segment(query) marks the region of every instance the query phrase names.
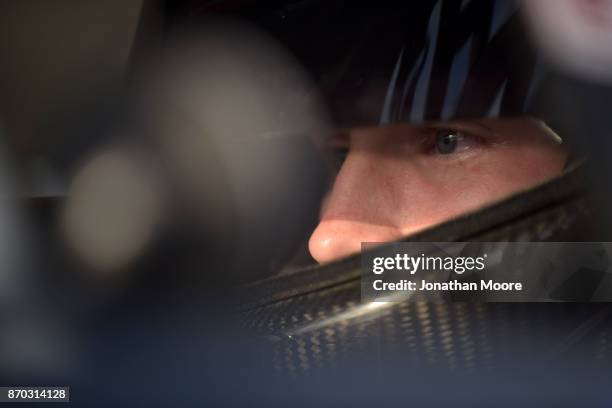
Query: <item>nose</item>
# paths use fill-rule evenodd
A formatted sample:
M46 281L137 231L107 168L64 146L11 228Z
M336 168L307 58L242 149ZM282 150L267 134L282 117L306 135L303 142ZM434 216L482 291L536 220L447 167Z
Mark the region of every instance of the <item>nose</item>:
M348 154L323 205L320 221L309 240L309 250L313 258L320 263L327 263L361 251L361 242L386 242L396 240L421 227L415 221L422 219L422 211L417 211L429 197L429 182L418 160L408 160L417 151L412 144L412 130L403 127L395 129L383 128L355 130L351 132Z
M397 239L403 235L399 227L396 211L395 193L389 180L389 169L385 169L375 150L369 148L352 148L337 175L332 189L323 202L321 213L321 220L309 239L309 250L313 258L320 263L327 263L361 251L361 242L385 242ZM352 145L372 138L352 136ZM387 188L380 188L383 183Z
M309 241L309 250L313 258L320 263L327 263L361 251L361 242L380 242L391 241L400 238L402 234L398 228L378 225L355 221L335 219L322 220L312 234Z

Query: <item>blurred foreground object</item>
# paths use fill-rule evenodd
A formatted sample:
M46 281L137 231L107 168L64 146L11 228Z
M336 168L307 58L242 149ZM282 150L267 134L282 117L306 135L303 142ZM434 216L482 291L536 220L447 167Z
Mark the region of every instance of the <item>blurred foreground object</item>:
M612 1L606 0L520 0L527 20L528 25L545 56L549 57L553 63L563 70L580 77L585 80L610 84L612 80Z
M151 170L152 166L126 149L114 148L99 153L84 166L75 178L69 191L64 216L66 238L71 246L86 265L102 273L108 273L126 268L143 250L151 241L160 221L163 204L162 190L157 177Z
M314 149L313 139L328 130L328 119L317 90L295 60L274 39L255 27L241 21L211 18L196 28L189 25L171 32L160 56L148 67L138 87L144 123L174 192L174 205L186 212L191 225L209 233L214 238L226 240L231 246L232 255L223 261L224 269L216 274L266 274L277 270L293 254L309 225L314 222L325 178L320 156Z

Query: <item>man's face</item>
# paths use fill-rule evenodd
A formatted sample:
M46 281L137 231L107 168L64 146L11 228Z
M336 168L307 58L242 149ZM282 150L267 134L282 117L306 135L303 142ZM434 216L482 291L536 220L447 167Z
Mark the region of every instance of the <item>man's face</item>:
M329 141L331 147L346 151L346 158L341 166L331 190L322 204L320 223L310 237L309 244L310 254L322 264L359 251L362 242L377 242L392 241L473 210L544 181L560 173L567 159L567 153L556 136L542 123L526 117L508 119L486 119L425 124L419 126L400 124L381 127L354 129Z

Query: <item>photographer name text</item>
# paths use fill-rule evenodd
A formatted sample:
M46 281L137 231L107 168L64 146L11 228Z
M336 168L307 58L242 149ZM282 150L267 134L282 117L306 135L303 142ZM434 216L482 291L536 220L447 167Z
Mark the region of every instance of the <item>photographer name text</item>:
M373 281L373 289L376 291L476 291L480 290L501 291L520 291L524 288L521 282L499 282L491 280L480 280L480 282L462 282L455 280L444 282L430 282L423 280L418 281L406 280L402 280L395 282L385 282L381 279Z

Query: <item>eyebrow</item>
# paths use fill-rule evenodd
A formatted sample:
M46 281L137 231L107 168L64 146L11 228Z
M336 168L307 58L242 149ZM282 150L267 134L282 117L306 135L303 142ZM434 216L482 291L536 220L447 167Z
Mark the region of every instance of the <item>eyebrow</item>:
M453 120L455 121L441 122L431 122L430 124L426 124L423 126L428 126L435 129L462 128L477 127L484 131L488 133L494 134L495 130L491 127L485 124L478 120Z

